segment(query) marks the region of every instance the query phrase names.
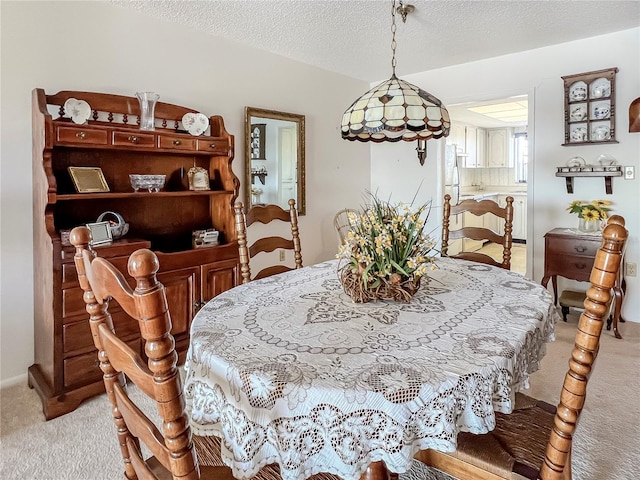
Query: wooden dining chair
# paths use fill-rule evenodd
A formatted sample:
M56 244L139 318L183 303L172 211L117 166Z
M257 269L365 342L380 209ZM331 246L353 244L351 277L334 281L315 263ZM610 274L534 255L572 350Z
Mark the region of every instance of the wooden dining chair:
M613 216L603 233L602 245L596 255L590 278L590 284L575 337L575 343L569 362L569 369L565 377L557 407L519 393L516 394L515 406L511 414L496 413L496 428L483 436L461 431L457 438L457 450L452 453L444 453L433 450L425 450L418 453L416 459L464 480L512 479L517 478L551 480L571 480L571 453L572 439L585 401L587 384L599 346L600 337L612 297L612 292L620 267L623 249L628 235L621 217Z
M340 210L334 216L333 224L339 239L340 244L345 244L347 240L347 235L351 227L349 219L349 214L359 214L358 210L348 208Z
M224 465L220 451L220 440L216 437L192 436L185 408L182 383L177 366L178 357L171 332L171 320L164 286L155 278L160 266L157 257L151 250L141 249L130 255L128 262L128 272L133 277L135 288L131 287L124 275L108 261L99 257L89 248L90 232L87 227L75 227L70 234L70 240L76 249L74 259L80 285L83 290L92 334L106 389L124 463L124 475L125 479L235 480L230 468ZM109 312L109 304L115 302L138 323L147 361L123 339L119 337ZM161 423L162 432L156 425L147 405L129 395L127 381L131 382L157 406L157 414L154 418ZM253 480L281 480L278 465L270 464L261 469ZM312 480L340 480L333 475L326 473L313 475ZM142 443L152 455L143 459Z
M302 268L302 258L299 234L297 212L294 199L289 199L289 209L285 210L279 206L273 204L252 206L245 215L243 203L238 201L235 205L235 217L238 240L242 282L243 283L295 269ZM250 260L255 258L257 254L272 252L277 249L292 250L294 256L295 268L282 264L274 265L262 268L252 279L251 275ZM287 238L280 236L270 236L257 239L249 245L247 229L256 222L267 224L276 220L290 223L291 237Z
M496 202L487 199L479 201L469 199L452 206L450 202L451 196L447 193L444 198L441 255L455 258L464 259L500 267L509 270L511 265L512 232L513 216L513 196L506 197L506 207L500 207ZM485 253L462 251L453 255L448 254L450 240L461 239L466 239L480 241L488 241L502 245L503 251L501 263ZM503 234L500 235L489 228L470 226L464 226L457 230L450 230L450 215L463 214L467 213L478 217L492 214L504 221Z

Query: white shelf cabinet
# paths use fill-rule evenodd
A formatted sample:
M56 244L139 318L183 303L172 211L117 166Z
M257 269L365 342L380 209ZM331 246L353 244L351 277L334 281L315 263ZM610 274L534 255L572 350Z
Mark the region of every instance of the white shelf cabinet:
M496 129L487 129L487 144L486 167L513 167L512 140L511 141L512 136L511 129L507 128L500 128Z

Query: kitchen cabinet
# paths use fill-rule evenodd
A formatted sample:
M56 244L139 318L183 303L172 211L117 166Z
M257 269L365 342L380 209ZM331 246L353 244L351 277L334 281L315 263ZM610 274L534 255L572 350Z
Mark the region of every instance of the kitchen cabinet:
M487 215L479 216L475 215L469 212L463 212L463 227L484 227L484 222L483 217ZM478 250L482 247L484 242L480 240L476 240L466 238L462 239L463 245L463 251L468 252L473 252Z
M485 128L478 127L476 134L476 163L478 167L483 167L487 166L486 156L487 142L487 132Z
M134 97L67 90L49 96L41 89L34 89L32 100L33 141L33 196L34 278L38 279L34 291L34 364L28 368L28 383L40 396L45 417L50 419L74 410L83 400L104 392L104 385L73 260L74 250L66 236L73 227L95 222L102 212L116 212L129 223L129 234L104 245L93 247L99 256L108 259L128 278L127 263L129 255L139 248L149 248L157 254L160 266L157 279L165 286L179 361L184 361L188 346L191 321L200 307L213 296L236 285L239 279L237 239L233 206L238 194L239 181L232 171L235 138L225 130L222 116L210 116L210 135L192 136L181 125L182 115L195 110L160 102L155 107L156 130L141 131L135 119L140 116L139 101ZM113 302L111 310L119 335L144 358L144 350L137 323ZM103 176L107 187L80 194L68 171L78 167L89 167ZM159 192L134 191L130 184L129 174L165 174L168 182ZM64 106L71 97L85 101L91 106L91 118L78 125L65 113ZM219 232L220 245L193 249L192 231L213 228ZM186 172L192 167L200 167L209 174L208 190L189 190Z
M503 222L497 216L491 213L483 215L483 227L491 230L497 233L499 232L499 225ZM498 194L494 195L488 195L483 197L483 200L490 200L498 204Z
M510 128L499 128L497 129L487 129L486 164L487 167L513 167L514 162L512 149L513 145L512 138L512 133Z
M477 128L473 126L465 126L465 154L466 152L465 166L468 168L474 168L478 167L477 144Z
M450 145L456 145L457 153L461 154L465 153L466 143L466 128L464 124L453 122L450 128L450 133L448 137L446 137L446 143Z
M512 238L515 240L519 240L526 241L527 229L527 199L526 194L512 194L506 195L499 195L498 204L502 207L506 207L506 197L510 195L514 198L513 206L514 210L512 229ZM504 224L499 224L499 234L504 235Z

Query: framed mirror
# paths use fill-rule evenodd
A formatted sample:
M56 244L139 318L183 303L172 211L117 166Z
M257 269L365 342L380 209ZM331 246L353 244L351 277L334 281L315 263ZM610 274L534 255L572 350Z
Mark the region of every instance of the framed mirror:
M288 200L294 197L299 215L304 215L306 204L305 179L305 116L301 115L245 106L245 212L253 205L262 204L276 204L288 210Z

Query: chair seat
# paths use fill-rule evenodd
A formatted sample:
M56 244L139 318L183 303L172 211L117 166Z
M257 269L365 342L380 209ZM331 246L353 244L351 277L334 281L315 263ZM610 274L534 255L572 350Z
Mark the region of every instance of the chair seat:
M425 454L425 463L438 467L438 463L447 460L434 458L442 456L454 458L466 464L494 474L498 478L522 478L535 480L539 478L539 469L543 462L546 447L553 424L556 407L523 394L517 393L514 411L510 414L496 413L496 428L483 436L465 432L458 433L456 453L443 453L430 450L419 452L416 456L417 460Z
M202 474L202 479L229 480L234 480L230 468L226 467L225 475L217 476L208 476L204 469L211 469L218 468L225 465L221 457L221 447L219 438L211 436L194 436L193 440ZM251 480L282 480L278 464L271 464L262 468ZM309 477L309 480L342 480L338 477L328 473L320 473Z

